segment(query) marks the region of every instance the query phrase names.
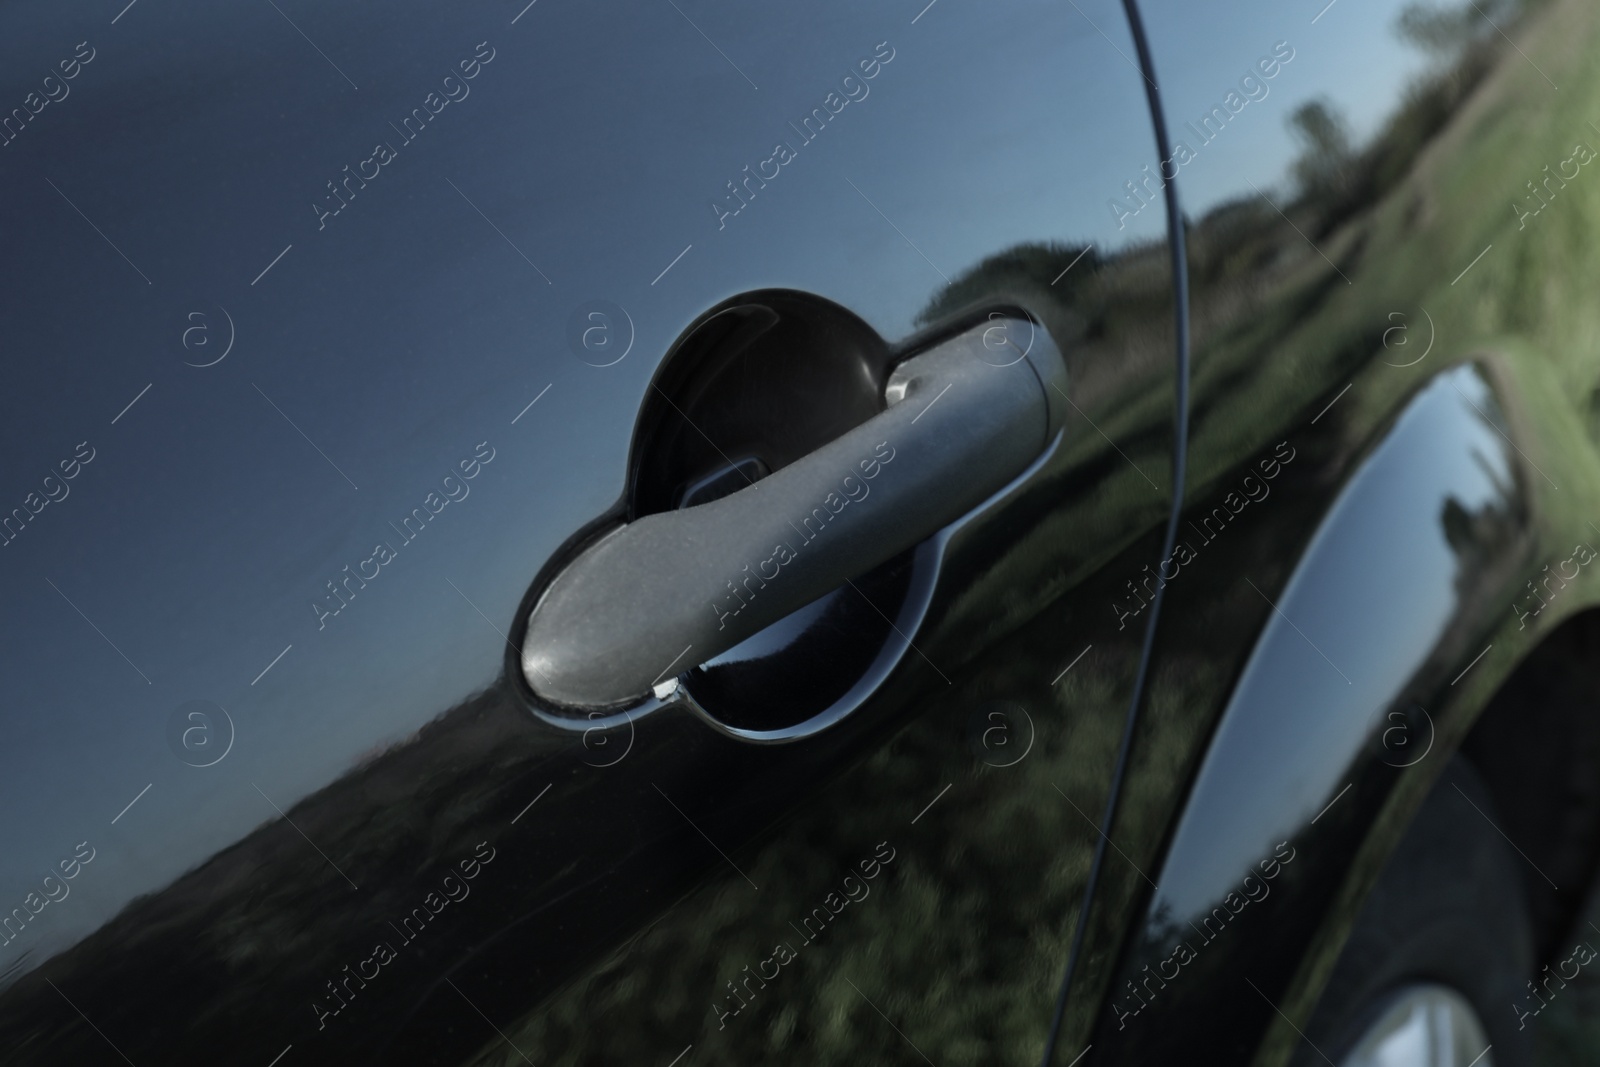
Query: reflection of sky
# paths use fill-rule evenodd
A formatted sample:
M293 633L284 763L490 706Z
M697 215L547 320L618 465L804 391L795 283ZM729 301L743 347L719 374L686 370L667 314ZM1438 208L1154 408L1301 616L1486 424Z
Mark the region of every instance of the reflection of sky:
M1 323L10 357L0 368L0 508L13 507L85 438L99 455L0 557L7 740L0 750L0 910L10 909L80 839L100 854L26 937L86 927L276 815L252 782L286 810L381 742L400 739L498 674L502 631L547 554L619 494L632 424L659 356L697 313L741 290L784 285L832 297L897 339L941 286L985 257L1024 240L1098 241L1103 252L1161 235L1158 212L1116 231L1104 198L1154 158L1138 76L1117 52L1133 53L1115 0L1081 1L1115 47L1069 6L1038 0L997 13L961 3L899 5L893 18L843 2L779 9L687 0L680 4L760 88L754 89L667 3L604 12L593 6L538 4L509 26L516 3L344 9L280 4L359 88L357 92L271 6L188 3L133 6L115 24L60 7L13 10L0 47L0 103L9 109L84 37L99 55L0 157L0 226L7 248ZM886 38L897 53L870 86L721 233L709 201L830 92L848 67ZM344 564L355 567L479 440L498 449L495 461L320 634L309 604ZM216 700L231 712L240 736L227 761L203 771L181 765L164 746L167 714L188 699ZM582 365L564 346L568 314L594 297L622 304L638 328L632 357L605 371ZM486 37L498 55L411 146L390 130ZM399 156L320 233L312 204L383 139ZM233 354L210 370L191 370L178 340L193 311L208 312L219 346L224 306L238 326ZM113 827L110 820L150 782L154 787ZM513 426L510 419L551 382L551 391ZM153 386L114 426L110 421L148 382ZM290 643L294 647L256 685L250 681ZM106 639L49 587L53 580Z
M1503 502L1500 487L1514 484L1505 442L1463 398L1487 412L1492 404L1483 380L1467 367L1443 375L1416 400L1363 470L1341 494L1283 593L1243 674L1206 762L1159 881L1161 897L1176 918L1194 915L1213 906L1340 791L1351 759L1456 615L1457 556L1445 537L1441 518L1446 501L1453 498L1469 513Z
M1177 0L1141 0L1173 137L1197 148L1197 139L1184 130L1184 122L1195 122L1225 97L1277 42L1288 41L1295 56L1267 85L1269 93L1262 101L1250 103L1179 173L1185 211L1195 218L1220 203L1251 192L1247 179L1264 188L1283 181L1300 146L1288 133L1287 118L1305 100L1327 97L1348 123L1354 147L1364 146L1394 110L1403 88L1426 66L1423 54L1400 41L1392 29L1405 0L1340 0L1311 25L1328 0L1233 0L1226 4L1195 4Z

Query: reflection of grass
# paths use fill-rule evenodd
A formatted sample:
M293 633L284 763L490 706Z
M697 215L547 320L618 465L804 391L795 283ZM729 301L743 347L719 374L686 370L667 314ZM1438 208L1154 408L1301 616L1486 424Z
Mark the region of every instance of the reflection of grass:
M1521 48L1562 87L1557 94L1532 65L1498 39L1470 50L1457 67L1416 88L1379 137L1355 155L1352 181L1336 197L1299 199L1286 210L1352 282L1348 286L1272 209L1254 197L1223 205L1192 225L1190 240L1195 321L1191 497L1211 492L1209 484L1261 444L1300 424L1361 368L1386 357L1397 363L1422 350L1427 329L1418 308L1427 307L1440 333L1431 357L1412 369L1387 369L1358 382L1342 416L1360 440L1441 362L1473 353L1511 336L1536 355L1536 373L1554 372L1569 397L1589 397L1600 380L1591 353L1600 334L1600 308L1588 291L1600 262L1590 235L1600 227L1600 179L1586 170L1522 233L1510 204L1581 140L1600 146L1590 118L1600 122L1600 71L1584 61L1597 26L1592 6L1566 0L1530 16L1517 32ZM1169 418L1169 396L1151 395L1100 424L1116 440L1144 438ZM1380 341L1394 311L1405 313L1416 347L1386 354ZM1457 274L1492 242L1494 249L1454 286Z
M1196 287L1196 308L1211 306L1210 320L1198 324L1195 440L1191 450L1203 481L1230 466L1263 438L1262 420L1277 420L1284 429L1315 411L1327 388L1383 354L1380 339L1393 310L1405 313L1415 342L1427 335L1418 307L1427 307L1440 334L1432 357L1412 369L1385 369L1357 382L1353 398L1363 415L1343 414L1363 435L1407 390L1449 358L1458 358L1512 334L1575 395L1587 395L1600 377L1591 358L1599 320L1589 291L1600 260L1587 235L1600 228L1600 180L1586 173L1567 187L1553 206L1520 233L1510 203L1544 167L1568 156L1575 140L1600 141L1586 121L1591 111L1600 116L1600 79L1593 65L1580 62L1597 24L1592 6L1568 1L1525 27L1521 47L1563 87L1558 94L1530 64L1502 45L1499 64L1442 135L1422 150L1408 179L1395 183L1387 174L1404 147L1414 152L1444 89L1420 92L1381 140L1393 148L1370 155L1372 178L1357 185L1385 196L1355 212L1347 201L1326 205L1302 203L1289 210L1307 232L1318 233L1329 219L1343 222L1318 238L1319 244L1354 284L1346 286L1305 243L1281 245L1252 279L1235 273ZM1208 252L1209 218L1195 228L1196 259ZM1495 247L1459 283L1450 283L1491 242ZM1482 61L1476 52L1467 61L1471 83Z
M1088 657L1045 700L1028 699L1037 732L1032 752L1013 768L986 767L971 746L970 713L992 696L1042 692L1037 665L1059 659L1059 616L1016 636L976 680L957 681L952 692L922 708L910 728L819 794L767 843L733 856L760 891L730 871L675 905L655 925L507 1035L538 1064L665 1063L692 1041L695 1064L804 1063L812 1064L923 1063L913 1046L942 1064L1036 1061L1067 932L1063 921L1081 889L1094 832L1052 786L1085 804L1097 794L1115 734L1130 648ZM808 946L792 928L881 840L898 851L865 900L852 904ZM751 1006L720 1029L713 1006L728 1007L726 981L739 978L785 941L799 953ZM505 1067L524 1062L518 1053L495 1040L477 1063ZM909 820L949 782L953 787L913 827ZM872 1006L892 1018L903 1039Z

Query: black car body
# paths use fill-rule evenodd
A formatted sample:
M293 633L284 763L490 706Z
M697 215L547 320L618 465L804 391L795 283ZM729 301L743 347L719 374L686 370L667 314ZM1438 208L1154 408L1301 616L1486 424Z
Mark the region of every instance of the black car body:
M1592 245L1596 12L1573 0L1420 9L1382 0L1298 4L1058 3L759 6L712 3L233 4L114 2L8 9L0 50L4 508L0 529L8 713L0 787L0 1061L10 1064L1006 1063L1293 1063L1362 904L1455 752L1487 783L1494 826L1522 851L1538 963L1562 956L1596 858L1594 556L1600 500ZM892 479L922 477L954 513L887 516L846 583L712 659L672 661L636 700L550 700L527 634L559 576L621 529L708 513L880 418L904 361L960 342L1005 374L1059 351L1064 378L1039 371L1039 431L986 481L929 455L999 447L964 435L992 404L916 391L921 452L885 438L841 468L839 495L791 500L799 555L892 496ZM729 580L704 617L718 622L784 595L784 553L704 557ZM650 569L575 609L552 634L648 631ZM1177 456L1188 465L1175 546L1164 549ZM1138 712L1115 786L1130 700Z

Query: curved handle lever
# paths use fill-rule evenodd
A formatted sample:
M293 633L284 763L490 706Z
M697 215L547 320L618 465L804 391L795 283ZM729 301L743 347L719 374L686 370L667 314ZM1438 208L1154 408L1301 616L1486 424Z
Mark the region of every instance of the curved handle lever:
M893 372L886 389L887 409L805 457L728 496L685 509L645 516L602 537L555 576L530 613L522 650L523 672L536 694L555 703L580 707L610 706L643 698L666 676L710 659L772 623L929 537L1007 485L1041 453L1058 427L1065 396L1065 364L1044 330L1023 319L1006 319L979 326L906 361ZM1025 351L1009 339L1013 333L1032 338Z

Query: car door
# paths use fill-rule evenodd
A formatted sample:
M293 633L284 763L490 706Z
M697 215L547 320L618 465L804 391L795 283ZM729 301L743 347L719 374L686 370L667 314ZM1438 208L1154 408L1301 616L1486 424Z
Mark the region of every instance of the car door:
M768 7L670 1L606 9L557 3L324 7L273 1L237 9L190 3L7 13L1 159L7 248L3 551L9 727L0 790L11 827L0 863L0 1037L16 1063L680 1062L1026 1061L1042 1049L1139 648L1106 561L1139 558L1168 505L1169 407L1171 288L1161 211L1113 211L1155 161L1143 86L1122 9L1113 3ZM851 540L846 584L710 659L675 659L628 699L553 699L534 617L563 573L617 532L726 504L895 414L923 451L876 440L844 472L881 493L904 470L932 486L919 525ZM1032 381L1045 433L989 481L933 456L994 412L978 392L895 391L895 367L922 354L1018 376L1054 350L1066 377ZM726 558L728 593L706 605L716 620L788 595L773 555ZM878 505L841 477L839 494L772 497L805 541ZM594 602L596 633L654 633L643 595Z

